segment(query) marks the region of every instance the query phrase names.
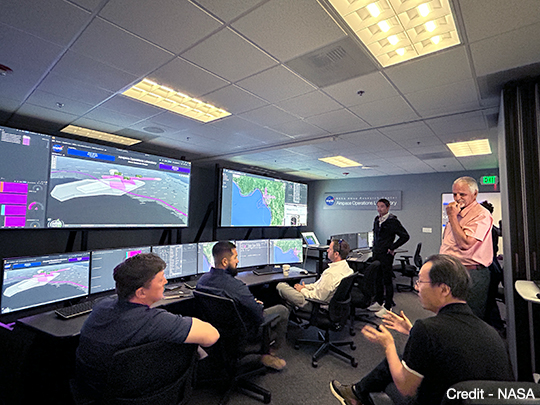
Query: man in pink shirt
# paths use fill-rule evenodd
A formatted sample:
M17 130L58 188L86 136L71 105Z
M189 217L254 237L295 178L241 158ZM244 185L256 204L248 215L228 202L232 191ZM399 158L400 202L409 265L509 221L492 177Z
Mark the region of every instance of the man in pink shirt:
M476 180L471 177L461 177L454 181L452 189L453 195L455 201L448 204L446 210L448 217L448 222L445 227L440 253L454 256L459 259L469 272L472 282L470 293L467 301L473 312L484 320L490 277L490 272L488 268L492 261L493 257L492 237L491 232L493 221L490 212L477 202L478 188Z

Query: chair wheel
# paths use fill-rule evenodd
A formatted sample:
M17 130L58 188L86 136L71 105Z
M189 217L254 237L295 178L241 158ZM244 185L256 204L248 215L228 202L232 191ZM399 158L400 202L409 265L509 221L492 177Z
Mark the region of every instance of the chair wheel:
M351 343L350 346L351 350L356 350L356 345L353 343Z
M299 344L295 344L294 347L297 351L298 350L300 349L300 345Z
M356 334L356 332L352 329L350 329L350 336L355 336Z
M312 366L313 368L317 368L318 366L318 362L314 361L312 361Z
M356 368L358 366L358 362L354 359L352 359L351 362L352 367Z
M263 403L268 404L271 402L271 395L264 395Z

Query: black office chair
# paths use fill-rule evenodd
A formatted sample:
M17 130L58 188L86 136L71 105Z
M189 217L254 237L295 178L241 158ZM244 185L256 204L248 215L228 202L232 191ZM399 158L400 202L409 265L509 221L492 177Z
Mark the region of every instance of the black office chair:
M225 370L228 389L222 398L219 404L226 404L232 392L237 389L248 395L256 398L264 403L271 403L271 392L249 381L250 377L257 374L265 373L268 369L259 362L256 367L246 368L243 359L252 354L269 354L270 340L270 323L277 315L266 320L262 327L262 336L250 336L247 328L241 317L233 299L221 295L222 291L211 288L205 288L206 291L194 290L194 294L198 307L202 313L202 318L214 326L220 332L220 338L217 343L207 350L211 357L219 361L221 368Z
M410 284L396 284L396 290L399 292L407 291L411 291L415 292L414 278L418 276L419 271L423 264L422 258L420 254L422 243L418 243L416 249L414 256L401 256L396 260L399 260L401 264L393 266L393 271L400 272L402 275L410 278ZM411 264L410 259L413 259L413 264Z
M193 344L177 344L161 341L156 341L149 343L121 350L113 355L112 364L108 370L102 397L98 398L85 386L84 381L79 378L70 381L72 396L77 405L97 404L132 405L160 405L185 404L190 400L192 389L192 382L198 358L197 345ZM77 364L77 371L79 375L90 371L87 366L78 359Z
M341 331L345 326L350 314L351 290L357 274L355 273L347 277L343 278L330 302L326 302L308 298L307 300L313 304L313 308L311 313L303 311L296 311L295 314L302 319L308 320L308 324L304 327L314 326L325 331L324 335L318 330L319 340L297 339L295 345L295 349L299 349L300 345L304 343L311 345L320 346L316 352L312 357L312 366L317 368L319 359L329 351L336 353L348 359L353 367L357 367L358 364L355 358L341 350L339 346L349 345L352 350L357 349L353 341L330 341L330 331ZM320 308L327 305L328 309Z
M464 381L454 384L447 391L440 405L482 405L486 404L493 405L530 405L540 403L540 384L531 382L499 381L478 380L474 381ZM470 392L477 393L483 390L483 397L479 399L477 394L475 398L469 398L469 396L457 395L459 393Z
M372 304L375 293L375 283L377 271L379 270L380 265L380 261L372 261L366 268L363 273L358 273L352 287L351 292L350 321L350 335L353 336L356 334L354 327L355 320L378 326L378 323L369 318L371 313L356 314L356 308L367 309Z

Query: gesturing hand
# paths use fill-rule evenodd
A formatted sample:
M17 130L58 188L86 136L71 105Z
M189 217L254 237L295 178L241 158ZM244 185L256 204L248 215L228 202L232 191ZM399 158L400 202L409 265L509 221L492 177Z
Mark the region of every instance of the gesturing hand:
M404 334L409 335L409 332L412 327L412 323L410 321L406 316L402 310L399 316L391 311L388 311L383 318L383 322L386 327L397 331Z

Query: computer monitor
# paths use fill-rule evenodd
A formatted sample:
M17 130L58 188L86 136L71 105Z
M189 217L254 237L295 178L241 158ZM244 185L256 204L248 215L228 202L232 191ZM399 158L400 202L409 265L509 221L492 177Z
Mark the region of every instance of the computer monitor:
M140 253L150 253L151 249L149 245L148 247L134 247L92 251L91 256L91 269L90 292L91 294L114 290L115 288L115 282L113 276L113 271L116 266L128 258L136 255Z
M339 240L341 239L346 241L349 245L351 250L357 248L358 246L358 240L357 233L347 233L345 234L339 234L333 235L329 238L331 239L335 239Z
M269 239L261 239L259 240L241 240L236 242L239 262L238 265L239 268L249 267L264 266L270 263L269 254Z
M359 232L357 235L357 248L360 249L366 249L370 247L369 244L369 232Z
M165 275L166 279L171 279L191 276L197 274L197 243L191 243L189 244L168 245L162 246L152 246L152 251L161 257L166 262Z
M303 253L302 238L296 238L294 239L270 239L270 264L284 264L299 263L303 262Z
M90 252L77 252L76 253L54 254L34 257L12 258L3 260L4 272L1 301L1 314L9 313L85 296L89 294Z
M0 171L0 229L29 228L43 228L45 224L45 212L49 172L50 136L42 134L0 126L0 160L2 164Z
M51 159L47 203L47 227L53 228L66 227L183 227L188 225L189 194L191 163L184 161L112 147L53 137L51 143Z
M212 251L213 246L218 242L216 240L211 242L202 242L198 243L198 252L197 263L198 261L197 269L198 267L197 273L200 274L204 273L209 272L212 267L214 267L214 261Z
M308 209L307 184L300 183L262 176L230 169L223 169L221 183L221 206L220 227L259 227L264 226L291 227L306 226Z
M308 246L317 245L321 244L319 242L319 241L314 233L315 232L301 232L303 238L305 242Z

